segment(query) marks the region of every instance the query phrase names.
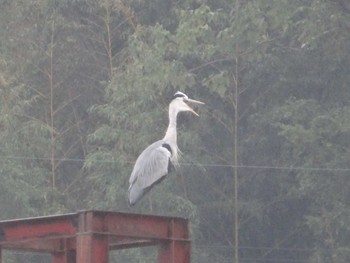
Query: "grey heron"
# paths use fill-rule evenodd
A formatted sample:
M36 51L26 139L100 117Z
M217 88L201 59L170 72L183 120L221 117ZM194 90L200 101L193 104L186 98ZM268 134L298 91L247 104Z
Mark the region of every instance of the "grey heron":
M153 186L161 181L168 173L172 165L176 168L178 157L177 134L176 125L177 127L177 116L179 112L189 111L198 116L198 114L185 102L200 104L205 104L202 102L191 99L185 94L179 91L174 94L173 100L169 103L169 123L164 138L153 143L146 148L139 156L136 161L129 180L128 199L130 207L140 200Z

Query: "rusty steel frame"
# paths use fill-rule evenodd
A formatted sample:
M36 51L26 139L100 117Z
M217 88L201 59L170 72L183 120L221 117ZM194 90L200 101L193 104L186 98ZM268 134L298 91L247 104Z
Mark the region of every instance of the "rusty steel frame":
M0 221L0 263L2 262L1 257L1 251L5 249L49 253L51 254L53 263L108 263L109 250L113 250L147 246L158 246L158 263L190 263L190 244L188 226L188 220L182 218L135 214L106 211L101 211L91 210L68 214L12 220Z

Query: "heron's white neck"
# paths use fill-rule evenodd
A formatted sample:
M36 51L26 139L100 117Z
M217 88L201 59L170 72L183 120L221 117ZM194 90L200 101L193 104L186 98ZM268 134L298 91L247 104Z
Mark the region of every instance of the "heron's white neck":
M177 129L176 131L177 125L177 118L178 110L174 107L172 107L172 104L170 104L169 109L169 124L164 138L162 139L168 142L173 146L177 147Z

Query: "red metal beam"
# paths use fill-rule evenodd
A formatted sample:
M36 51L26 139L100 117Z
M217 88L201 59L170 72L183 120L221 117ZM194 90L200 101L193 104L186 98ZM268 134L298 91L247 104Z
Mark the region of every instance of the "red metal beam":
M23 241L11 241L7 242L5 241L1 242L2 244L3 249L18 250L24 251L43 252L56 252L63 251L63 247L60 239L27 239Z
M97 211L90 215L90 220L87 224L89 231L98 232L102 232L121 237L134 237L140 239L166 239L164 240L175 239L187 240L189 236L188 229L188 220L182 218L178 218L157 216L132 214L118 213L110 213L101 211Z
M4 221L0 222L0 245L4 242L15 242L17 241L22 242L26 240L36 239L41 238L69 236L75 235L76 231L76 225L74 214L69 214L67 215L59 216L55 216L32 218L17 220L12 220Z
M116 250L133 248L138 247L154 246L158 245L159 241L151 240L129 239L131 238L118 238L111 236L109 238L109 246L110 250Z
M159 251L158 262L163 263L167 262L172 263L189 263L190 253L190 246L188 228L188 220L179 218L145 215L130 214L114 212L98 211L83 211L74 214L4 221L0 222L0 248L9 249L37 251L51 253L53 263L108 263L109 249L122 249L136 247L155 245L159 245Z

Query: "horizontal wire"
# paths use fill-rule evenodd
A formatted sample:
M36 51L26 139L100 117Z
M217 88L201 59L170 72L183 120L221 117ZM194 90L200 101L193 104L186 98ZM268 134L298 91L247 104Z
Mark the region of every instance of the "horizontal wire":
M272 259L266 258L261 259L247 258L240 258L240 261L243 262L297 262L299 263L308 262L310 261L306 259L302 260L298 259L298 260L289 259L277 258L270 258Z
M346 172L350 172L350 168L344 167L346 168L340 168L318 167L308 167L286 166L271 166L265 165L267 166L261 165L263 166L255 165L237 165L237 166L230 164L207 163L189 162L180 162L179 164L183 166L192 166L192 165L204 167L224 167L228 168L249 169L253 169L276 170L292 170L315 171L323 171ZM8 156L0 155L0 159L27 160L42 160L46 161L51 160L51 158L43 157L38 157L16 156ZM93 163L118 163L129 164L133 164L136 162L130 161L106 160L94 160ZM85 162L87 159L71 158L58 158L54 160L62 162Z
M192 163L194 164L188 163L180 163L180 165L187 165L187 166L195 164L196 165L206 167L228 167L233 168L235 167L241 169L258 169L279 170L300 170L321 171L337 171L346 172L350 171L350 168L341 168L313 167L307 167L279 166L267 166L247 165L234 165L226 164L228 165L220 164L210 164Z
M267 250L286 251L293 251L306 252L310 252L318 250L327 251L332 251L332 249L322 248L323 249L315 248L298 248L278 247L274 247L254 246L239 246L239 250ZM198 245L194 244L194 247L199 248L205 248L224 249L231 249L234 247L232 246L226 245L228 246L222 245ZM350 252L350 248L337 248L338 251L341 251Z

